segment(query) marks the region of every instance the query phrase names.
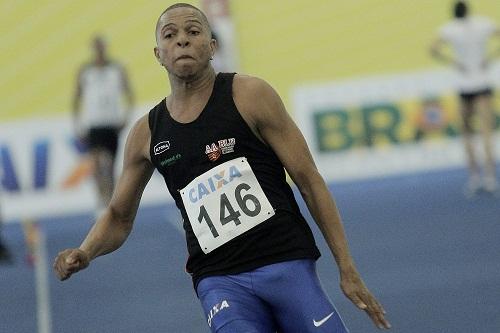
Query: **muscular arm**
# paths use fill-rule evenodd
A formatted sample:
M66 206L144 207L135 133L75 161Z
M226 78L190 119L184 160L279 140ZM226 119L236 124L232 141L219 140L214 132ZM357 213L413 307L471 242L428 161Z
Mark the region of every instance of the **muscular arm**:
M238 105L238 109L243 110L247 109L244 105L252 105L254 109L247 113L247 117L250 116L258 136L273 149L298 188L308 207L315 221L322 232L339 267L340 275L348 273L354 269L354 265L348 247L340 217L334 201L321 175L319 174L304 138L286 110L280 98L274 90L263 81L253 78L239 78L246 81L247 91L253 91L256 95L252 100L252 104L248 103L242 105ZM235 84L239 84L237 78Z
M376 325L381 328L390 326L383 316L383 310L380 305L365 287L357 271L349 250L340 216L334 200L316 167L305 140L286 110L280 98L271 86L260 79L236 75L234 83L234 100L242 115L257 136L272 148L279 158L292 179L299 189L315 221L322 233L337 263L340 272L342 291L360 308L366 310Z
M153 172L153 166L147 158L146 152L148 151L149 143L147 121L143 118L132 129L127 140L125 151L123 170L117 184L112 198L110 204L91 230L79 248L88 255L90 260L98 256L106 254L115 250L121 246L128 236L132 228L143 191Z
M96 257L109 253L117 249L124 243L132 229L133 224L143 191L151 176L154 169L149 159L149 147L150 135L146 116L137 122L128 136L125 151L123 170L117 184L110 204L94 225L78 249L68 249L59 253L55 260L54 267L56 273L61 280L67 279L74 273L88 266L89 262Z

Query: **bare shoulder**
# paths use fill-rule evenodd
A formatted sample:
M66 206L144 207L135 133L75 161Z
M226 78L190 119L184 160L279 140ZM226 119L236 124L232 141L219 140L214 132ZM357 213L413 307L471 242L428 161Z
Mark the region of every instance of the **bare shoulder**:
M233 82L233 98L238 109L244 118L253 128L257 128L262 120L268 118L268 113L278 111L283 107L281 99L273 87L263 79L257 77L245 75L236 75Z
M257 102L254 97L263 97L262 94L270 94L275 92L271 85L264 80L260 78L253 76L246 75L236 74L234 78L233 85L233 94L235 99L238 99L243 101L248 100L252 101L253 103Z
M146 114L136 121L129 133L127 138L126 147L126 154L131 157L138 158L145 158L150 161L149 150L151 136L149 127L148 114Z

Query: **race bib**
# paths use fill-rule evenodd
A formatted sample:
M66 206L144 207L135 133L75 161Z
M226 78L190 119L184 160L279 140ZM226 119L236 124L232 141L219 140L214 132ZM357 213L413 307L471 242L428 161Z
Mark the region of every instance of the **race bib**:
M275 214L274 210L257 180L246 158L240 157L219 165L199 176L189 183L180 193L192 228L204 253L208 253L266 220Z

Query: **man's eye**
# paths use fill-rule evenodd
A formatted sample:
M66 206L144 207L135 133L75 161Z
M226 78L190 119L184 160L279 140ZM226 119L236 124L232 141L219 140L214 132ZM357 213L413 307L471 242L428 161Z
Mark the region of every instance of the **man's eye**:
M164 35L165 40L166 39L168 39L172 38L173 34L172 33L168 33Z
M200 32L195 30L193 30L189 32L191 35L195 35L195 36L200 34Z

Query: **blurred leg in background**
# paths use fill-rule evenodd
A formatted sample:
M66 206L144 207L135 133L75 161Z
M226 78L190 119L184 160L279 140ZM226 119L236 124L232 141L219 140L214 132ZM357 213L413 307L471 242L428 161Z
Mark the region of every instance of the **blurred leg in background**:
M469 179L466 185L465 191L466 195L471 196L475 195L481 189L490 193L495 193L498 189L498 185L496 177L496 168L493 137L496 121L493 107L491 90L488 89L477 93L461 95L462 103L462 111L464 143L469 173ZM474 118L478 118L479 131L478 134L483 150L482 154L478 154L475 148L474 135ZM479 162L479 156L484 156L484 167Z
M496 168L494 152L494 142L493 137L496 119L495 118L494 110L491 93L486 94L478 97L477 104L480 120L480 130L484 151L485 161L483 182L482 183L484 190L493 193L498 190L498 185L496 177Z
M463 131L463 137L468 169L469 177L465 187L465 194L468 196L473 196L480 190L481 186L480 167L478 163L476 153L474 147L474 137L473 122L475 110L474 98L465 94L461 94L461 102L462 104L461 108Z
M114 172L115 162L118 145L118 141L119 129L111 127L104 127L91 129L89 133L90 155L93 162L94 177L98 193L99 202L98 213L109 204L114 190Z

